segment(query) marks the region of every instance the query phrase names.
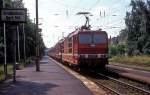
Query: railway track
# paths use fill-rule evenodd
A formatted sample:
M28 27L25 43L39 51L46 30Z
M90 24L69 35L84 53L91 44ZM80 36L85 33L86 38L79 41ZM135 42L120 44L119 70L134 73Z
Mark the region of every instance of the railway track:
M150 90L144 89L139 87L126 82L120 80L109 76L105 75L101 73L96 73L97 76L98 74L98 77L96 78L87 77L89 78L101 87L105 89L103 90L106 90L108 94L109 95L114 95L112 94L117 95L150 95ZM96 71L92 71L93 74L95 74L95 72Z
M143 84L129 79L121 77L118 77L118 76L114 74L115 75L109 75L108 72L104 73L98 73L95 71L87 69L71 68L73 67L65 65L68 67L71 69L72 69L77 72L86 77L90 80L94 82L99 86L105 90L107 94L108 95L150 95L150 85Z

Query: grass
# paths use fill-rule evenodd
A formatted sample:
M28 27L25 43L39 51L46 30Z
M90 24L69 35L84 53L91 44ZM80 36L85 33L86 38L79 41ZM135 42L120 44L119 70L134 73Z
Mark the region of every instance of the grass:
M0 80L4 79L4 71L3 73L4 69L2 65L0 65L0 66Z
M28 65L33 65L34 61L32 61L36 58L34 57L30 57L26 59L26 63L25 65L23 60L22 59L19 63L19 69L18 67L19 70L24 68L25 67L30 66ZM7 67L8 77L10 77L11 79L13 72L13 64L10 64L6 63L8 64ZM4 66L0 64L0 81L4 79L5 75L4 77Z
M8 77L12 77L11 76L13 73L13 65L12 64L8 64L7 68L8 76ZM2 65L0 65L0 80L3 80L4 78L4 66Z
M7 67L8 78L11 77L12 77L13 71L13 64L8 64ZM5 76L4 75L4 66L2 65L0 65L0 80L3 80ZM23 69L25 67L23 63L20 63L19 65L19 69Z
M109 60L110 64L123 66L132 68L139 69L143 70L150 71L150 56L116 56L110 59Z
M31 64L33 64L34 57L33 59L33 57L28 57L30 58L26 59L26 63L25 65L23 60L22 59L19 63L19 68L17 69L22 69L27 66ZM13 71L13 64L8 64L7 68L8 76L8 77L12 77ZM2 65L0 65L0 80L3 80L5 76L4 75L4 66Z

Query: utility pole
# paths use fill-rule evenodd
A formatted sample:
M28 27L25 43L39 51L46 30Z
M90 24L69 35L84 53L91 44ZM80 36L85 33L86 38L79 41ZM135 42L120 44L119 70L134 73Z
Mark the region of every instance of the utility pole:
M34 18L34 29L35 41L35 45L34 50L35 48L35 53L34 53L36 56L36 20L35 19L37 18Z
M38 33L39 28L38 25L38 17L39 19L38 14L38 0L36 0L36 36L35 34L36 38L36 71L40 71L39 57L39 46Z
M4 21L3 25L4 37L4 68L5 76L5 80L7 77L7 51L6 38L6 23ZM3 0L3 8L5 8L5 0Z

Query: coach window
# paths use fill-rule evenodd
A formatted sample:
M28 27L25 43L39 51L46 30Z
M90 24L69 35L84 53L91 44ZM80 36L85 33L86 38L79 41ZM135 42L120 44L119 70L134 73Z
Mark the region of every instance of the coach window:
M64 53L64 42L62 42L61 45L61 52Z
M69 38L68 39L68 53L72 53L72 37L71 37Z

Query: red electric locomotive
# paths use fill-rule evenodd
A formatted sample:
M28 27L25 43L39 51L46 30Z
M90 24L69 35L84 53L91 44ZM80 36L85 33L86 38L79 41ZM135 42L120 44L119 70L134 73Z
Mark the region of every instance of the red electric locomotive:
M86 24L79 29L76 30L68 35L69 36L59 41L50 51L50 56L51 56L60 60L65 61L69 64L72 65L82 66L95 67L105 67L105 66L108 62L108 37L106 32L101 30L92 30L90 29L90 25L88 23L88 18Z

